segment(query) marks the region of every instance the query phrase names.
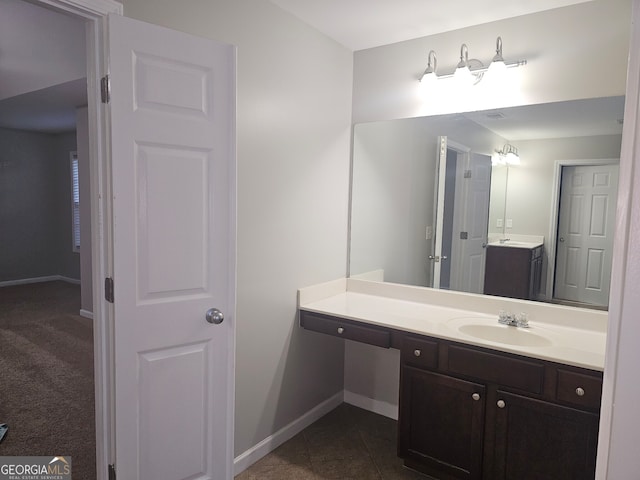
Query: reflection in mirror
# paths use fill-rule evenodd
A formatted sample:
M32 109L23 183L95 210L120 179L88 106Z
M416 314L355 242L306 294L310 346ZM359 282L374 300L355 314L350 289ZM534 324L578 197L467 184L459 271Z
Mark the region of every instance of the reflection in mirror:
M358 124L354 128L349 275L374 280L600 308L607 307L617 182L617 165L620 154L624 97L609 97L466 113ZM517 148L521 161L519 165L492 165L495 155L507 143Z

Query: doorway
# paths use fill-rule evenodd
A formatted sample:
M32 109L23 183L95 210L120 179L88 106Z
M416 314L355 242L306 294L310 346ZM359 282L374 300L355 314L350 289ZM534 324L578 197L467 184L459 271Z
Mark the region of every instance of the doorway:
M41 52L47 61L33 55L41 63L40 72L24 67L32 79L3 74L2 121L6 150L2 188L5 219L3 241L5 261L0 296L0 335L4 344L0 351L0 362L5 373L1 383L0 421L9 424L9 430L0 448L1 455L71 455L74 461L74 473L84 478L95 478L96 464L95 401L92 321L86 318L92 315L91 232L91 208L84 208L90 204L88 143L87 123L75 125L80 114L76 107L86 107L86 78L74 78L79 74L86 76L84 21L25 2L2 2L4 20L13 23L11 34L20 33L3 51L3 57L11 62L23 54L12 49L46 40ZM82 246L79 253L72 220L75 215L82 218ZM85 192L75 212L72 191L74 180ZM59 56L50 59L47 42L59 42ZM75 169L71 152L83 151ZM64 66L59 71L48 60ZM74 55L83 54L81 61L75 62ZM83 269L81 255L90 268ZM81 298L83 294L90 297L83 305ZM68 76L58 76L66 68ZM66 33L65 41L56 35Z

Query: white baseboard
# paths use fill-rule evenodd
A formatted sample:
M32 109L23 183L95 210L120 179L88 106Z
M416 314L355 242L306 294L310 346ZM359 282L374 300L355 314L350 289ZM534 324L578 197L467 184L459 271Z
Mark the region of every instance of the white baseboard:
M398 405L378 400L373 399L345 390L344 393L344 402L374 413L375 413L397 420L398 418Z
M93 320L94 317L93 312L86 310L82 309L79 311L79 315L85 318Z
M52 275L50 276L46 276L13 280L5 281L0 282L0 287L12 286L46 282L55 281L63 281L74 284L80 284L80 280L67 277L60 275Z
M303 415L241 454L234 459L234 475L237 475L245 470L254 463L300 432L307 427L338 406L343 402L343 392L339 392Z

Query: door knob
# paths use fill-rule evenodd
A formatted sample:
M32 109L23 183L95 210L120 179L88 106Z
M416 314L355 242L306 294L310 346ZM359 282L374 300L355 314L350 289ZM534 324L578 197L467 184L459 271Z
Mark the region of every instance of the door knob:
M564 237L560 237L559 240L560 242L564 242Z
M206 318L207 322L211 323L212 324L218 324L222 323L224 319L224 315L223 314L219 309L215 308L210 308L212 309L207 310L205 319Z

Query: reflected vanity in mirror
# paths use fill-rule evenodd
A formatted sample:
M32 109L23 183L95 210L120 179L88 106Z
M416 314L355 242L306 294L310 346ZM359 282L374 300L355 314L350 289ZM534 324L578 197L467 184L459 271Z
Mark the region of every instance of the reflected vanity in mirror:
M598 308L607 308L624 102L624 97L610 97L361 124L354 127L349 274L353 277L381 281ZM496 152L508 150L519 153L520 164L508 163Z

